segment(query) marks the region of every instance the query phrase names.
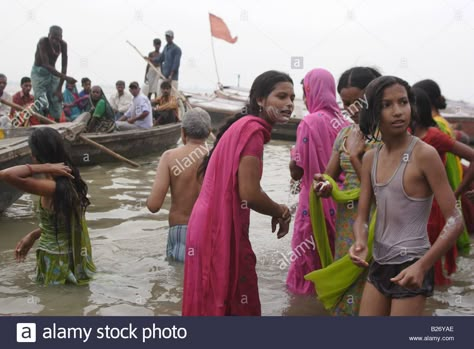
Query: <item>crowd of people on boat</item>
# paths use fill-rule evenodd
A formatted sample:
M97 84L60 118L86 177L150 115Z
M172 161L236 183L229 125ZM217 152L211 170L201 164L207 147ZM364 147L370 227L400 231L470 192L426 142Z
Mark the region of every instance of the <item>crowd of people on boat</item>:
M52 26L47 37L40 38L37 46L34 63L30 77L25 76L21 80L21 90L12 96L6 92L7 78L6 74L0 74L0 97L7 103L0 103L0 128L25 127L42 123L33 113L38 113L56 122L74 121L84 112L90 113L91 117L86 128L86 132L111 132L118 130L148 129L152 127L180 121L180 105L177 91L181 50L174 42L174 32L168 29L165 34L167 44L161 53L161 39L153 39L155 49L145 58L148 62L143 86L134 81L128 84L129 92L125 90L126 82L119 79L115 85L117 91L107 98L99 85L92 85L91 79L84 76L81 80L82 91L78 92L76 79L67 75L67 44L62 38L62 29L57 26ZM60 54L62 58L61 72L57 71L55 65ZM65 81L64 91L61 89Z
M278 175L288 174L300 192L291 241L292 252L286 283L289 292L304 295L315 294L333 315L422 315L427 297L433 295L435 286L451 284L450 276L456 271L457 256L469 253L473 209L474 150L457 140L449 124L439 113L447 104L437 83L428 79L420 81L412 86L399 77L384 75L370 67L353 67L342 73L337 84L331 72L321 68L310 70L302 81L303 94L308 113L298 125L295 145L290 152L289 170L282 168ZM273 126L288 122L294 109L295 85L287 73L270 70L256 77L251 87L247 107L226 122L217 134L213 146L208 148L206 141L211 129L209 113L197 107L184 114L181 127L183 146L166 151L161 156L146 205L151 212L159 212L170 189L169 229L166 257L184 263L182 315L262 315L256 269L257 258L250 243L250 210L271 217L271 231L280 239L289 233L292 214L288 206L271 199L261 187L264 147L270 140ZM65 151L62 139L53 129L41 128L34 131L30 139L34 163L0 170L0 178L21 189L40 196L40 228L32 232L19 242L15 250L16 257L22 261L38 238L37 279L41 284L87 283L95 272L84 213L88 205L87 187ZM142 115L152 107L149 98L140 95L138 83L130 83L134 106L118 117L119 128L127 129L132 124L151 126L151 120ZM91 87L89 103L102 112L108 108L100 88ZM336 90L343 102L344 111L337 105ZM469 166L463 168L459 159L469 160Z

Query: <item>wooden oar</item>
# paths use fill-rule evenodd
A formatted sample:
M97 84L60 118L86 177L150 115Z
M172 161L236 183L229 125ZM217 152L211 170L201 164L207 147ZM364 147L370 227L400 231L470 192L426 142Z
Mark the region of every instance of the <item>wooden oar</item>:
M77 137L86 143L87 143L99 149L117 159L125 162L129 164L134 167L141 167L138 163L131 161L133 160L128 159L106 147L92 140L81 134ZM31 109L25 108L15 103L0 98L0 103L2 103L9 106L28 113L34 116L44 123L51 124L57 124L56 122L45 117L40 114L33 111Z

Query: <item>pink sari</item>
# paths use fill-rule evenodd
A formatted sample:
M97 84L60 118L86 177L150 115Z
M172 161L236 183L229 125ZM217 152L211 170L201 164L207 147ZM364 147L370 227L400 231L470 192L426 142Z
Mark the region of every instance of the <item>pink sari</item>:
M184 278L182 314L186 316L260 315L261 311L255 266L256 258L249 241L249 230L250 208L239 198L238 169L241 157L247 155L256 156L262 159L264 143L269 142L272 126L262 119L254 116L246 116L235 122L221 138L209 162L200 194L195 204L189 221L187 233Z
M290 292L298 294L315 294L313 282L304 280L304 275L321 268L319 256L315 247L309 212L309 191L312 187L314 173L324 173L327 164L331 156L333 144L339 131L350 124L342 115L336 101L334 77L325 69L314 69L305 76L304 85L306 100L309 112L300 123L297 130L297 137L293 160L295 160L297 165L304 170L296 215L292 240L292 253L290 258L291 262L287 279L287 285ZM336 206L331 199L324 199L323 204L330 244L334 256L334 245Z

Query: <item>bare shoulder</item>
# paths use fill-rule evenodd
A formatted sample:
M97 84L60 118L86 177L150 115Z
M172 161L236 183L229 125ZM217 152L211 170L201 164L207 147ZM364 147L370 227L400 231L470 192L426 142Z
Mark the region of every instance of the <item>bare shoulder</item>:
M43 47L49 44L49 39L47 37L43 37L39 39L38 44L39 46Z
M364 163L372 163L373 160L375 155L376 149L377 148L373 148L365 152L362 159Z
M430 162L434 160L440 160L439 155L435 148L428 144L420 140L421 141L418 141L413 150L413 156L416 161L420 163L425 163Z

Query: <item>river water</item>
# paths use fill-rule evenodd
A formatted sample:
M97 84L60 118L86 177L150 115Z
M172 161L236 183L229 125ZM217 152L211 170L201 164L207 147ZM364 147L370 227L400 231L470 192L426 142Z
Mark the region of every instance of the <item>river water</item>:
M91 204L86 215L93 247L93 255L98 271L93 281L86 287L63 286L45 287L35 285L35 255L32 250L24 263L18 263L14 260L13 253L16 243L37 225L35 213L37 198L30 195L25 195L0 216L0 315L119 315L126 316L181 315L183 264L165 261L165 251L167 239L167 218L170 199L166 199L163 209L157 214L149 213L144 203L150 191L159 157L156 155L134 159L142 165L138 170L121 164L109 164L81 169L82 175L88 184ZM263 315L328 315L315 297L290 295L285 289L285 279L288 268L283 257L290 252L291 233L279 241L272 232L269 217L252 212L250 231L251 241L258 260L257 268ZM438 289L433 297L428 300L425 315L474 315L474 253L459 259L459 270L453 277L453 286ZM289 174L288 167L290 143L273 141L265 147L262 187L271 198L281 203L292 203L294 199L289 194Z

